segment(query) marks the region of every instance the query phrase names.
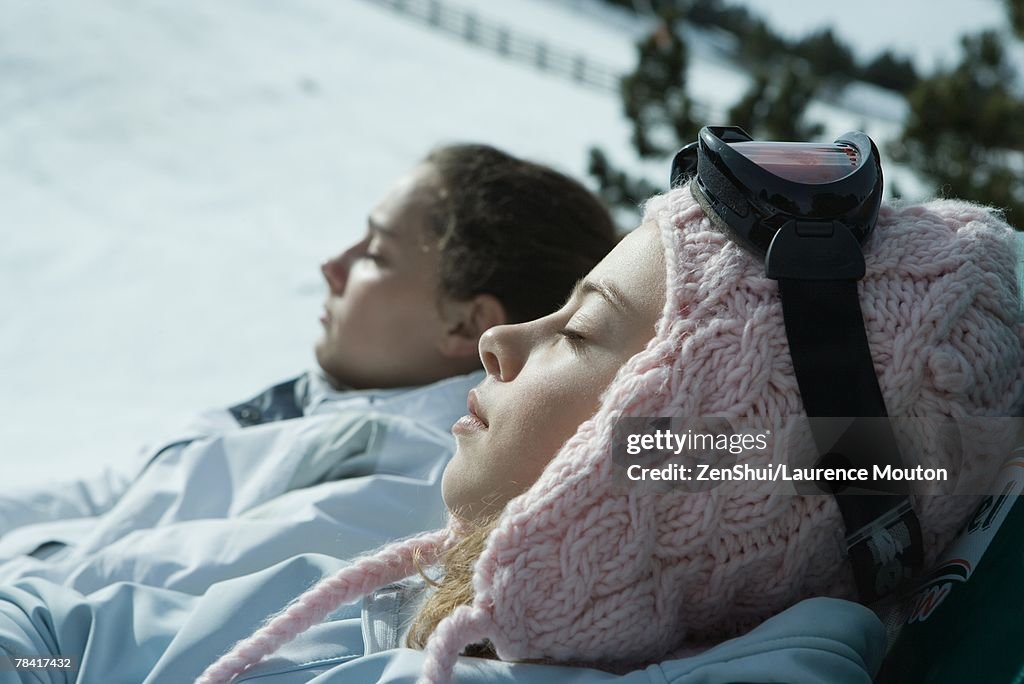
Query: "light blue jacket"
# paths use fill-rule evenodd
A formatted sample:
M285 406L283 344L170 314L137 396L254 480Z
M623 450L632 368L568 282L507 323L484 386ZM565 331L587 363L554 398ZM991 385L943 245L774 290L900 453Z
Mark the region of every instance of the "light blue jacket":
M0 590L0 661L5 657L57 655L73 658L80 669L71 672L56 670L16 671L0 662L0 684L58 682L126 684L191 683L206 666L319 578L344 566L343 561L311 554L293 558L260 572L216 584L203 596L126 583L116 584L88 596L36 578ZM819 598L801 602L747 634L694 657L667 661L620 677L595 670L461 658L455 670L455 682L537 684L545 682L644 684L709 684L779 682L794 684L869 684L884 655L886 630L872 612L860 605L840 600ZM374 623L382 619L381 601L346 605L238 680L261 684L395 682L413 682L423 664L422 652L398 648L367 653L383 646Z
M446 435L456 419L466 412L466 394L483 376L482 371L449 378L428 385L405 388L354 390L334 390L319 371L310 371L233 407L203 412L183 426L155 440L153 448L142 449L129 472L105 470L97 477L54 483L52 477L35 488L0 489L0 560L31 552L41 543L56 541L66 547L77 546L87 532L94 547L106 546L117 532L180 518L200 517L204 509L189 510L188 501L174 495L173 487L187 481L192 499L208 499L208 509L218 515L226 511L240 511L290 488L308 485L309 476L329 477L330 472L312 472L298 450L290 447L293 442L313 443L310 434L336 414L372 414L409 417ZM282 478L260 478L261 471L284 471ZM119 520L114 524L99 518L112 511ZM126 499L156 500L149 504L126 504ZM297 468L306 465L306 480ZM101 523L105 531L93 533Z
M0 541L0 549L14 547L19 539L30 547L52 540L65 544L57 553L45 557L17 555L0 564L0 586L33 576L68 585L85 594L120 580L202 594L213 582L254 572L301 553L312 552L350 558L395 539L444 525L447 518L440 491L441 474L455 447L450 427L466 410L466 393L483 375L479 372L412 389L356 393L318 414L227 431L215 437L195 441L162 455L121 495L115 506L99 517L22 527Z

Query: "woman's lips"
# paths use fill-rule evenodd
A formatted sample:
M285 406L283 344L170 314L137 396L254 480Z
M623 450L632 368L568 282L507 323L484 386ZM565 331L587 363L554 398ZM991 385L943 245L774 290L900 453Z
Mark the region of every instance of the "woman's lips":
M470 434L479 431L487 430L487 425L482 422L477 416L470 414L462 417L452 426L452 434Z
M486 427L490 426L480 407L476 390L475 388L469 391L467 401L467 406L470 416L474 417L482 423Z
M467 409L469 413L461 418L453 425L452 430L453 434L469 434L479 431L488 429L489 425L485 419L480 415L481 411L475 390L470 390L467 401Z

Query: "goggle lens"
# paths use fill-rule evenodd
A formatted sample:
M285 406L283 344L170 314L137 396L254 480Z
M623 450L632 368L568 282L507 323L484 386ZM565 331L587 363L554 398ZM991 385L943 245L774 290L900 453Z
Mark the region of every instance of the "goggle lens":
M860 163L857 149L850 145L831 143L811 143L750 141L729 143L729 146L766 171L785 180L806 184L823 184L840 180L856 170Z

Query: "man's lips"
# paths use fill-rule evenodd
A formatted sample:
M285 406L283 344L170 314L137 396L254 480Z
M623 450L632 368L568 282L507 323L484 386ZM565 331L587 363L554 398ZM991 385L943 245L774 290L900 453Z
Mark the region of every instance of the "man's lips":
M485 427L489 427L489 424L485 415L481 411L476 390L474 389L468 393L467 408L470 414L482 423Z

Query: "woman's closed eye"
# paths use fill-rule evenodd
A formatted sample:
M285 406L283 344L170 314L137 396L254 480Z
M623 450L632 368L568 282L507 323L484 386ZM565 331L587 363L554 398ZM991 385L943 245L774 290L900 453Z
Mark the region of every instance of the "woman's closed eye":
M578 354L589 351L598 342L598 338L604 339L607 326L606 316L602 308L586 303L583 306L565 314L564 323L557 328L556 332L559 338L567 343L574 353Z
M586 342L586 337L581 333L568 327L557 330L557 334L563 338L576 352L582 351Z

